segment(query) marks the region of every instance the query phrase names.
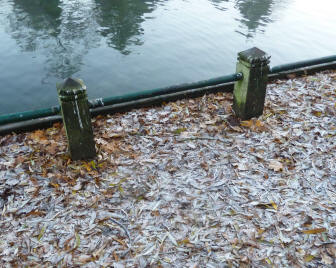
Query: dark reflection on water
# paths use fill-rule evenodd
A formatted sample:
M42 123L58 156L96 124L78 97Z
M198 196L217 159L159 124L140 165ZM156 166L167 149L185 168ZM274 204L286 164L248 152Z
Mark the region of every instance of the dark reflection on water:
M248 30L246 34L238 30L236 31L241 34L242 34L248 38L251 38L258 28L260 27L262 32L264 29L262 28L273 21L270 18L272 11L272 7L275 1L271 0L235 0L235 6L239 11L242 16L239 21L242 25L246 26Z
M98 31L105 38L108 45L109 46L120 51L124 56L132 52L128 47L130 45L142 45L141 35L145 32L141 26L141 23L145 21L144 14L154 11L156 2L159 1L127 0L96 0L96 5L95 10L96 20L100 27Z
M259 27L262 33L267 24L271 23L274 21L270 18L272 13L272 8L275 1L271 0L234 0L234 8L240 12L241 17L235 19L240 22L239 29L236 30L237 33L241 34L247 38L252 38ZM228 10L227 6L230 0L210 0L216 8L222 11L226 11ZM278 0L277 2L282 2Z
M159 1L155 0L150 1L136 0L94 0L85 4L77 1L41 0L13 0L13 11L9 16L9 31L23 51L31 51L40 50L47 58L46 64L47 76L54 76L58 78L65 78L79 71L83 62L83 55L87 54L90 48L99 46L100 39L103 38L108 46L119 51L126 56L133 51L128 47L135 45L139 46L143 44L142 36L145 32L141 25L145 20L144 15L154 11ZM271 22L270 17L273 0L237 0L234 7L243 15L239 20L242 26L247 26L247 33L243 33L240 29L235 31L250 38L257 28ZM230 2L227 0L209 0L221 11L227 10L224 4Z
M104 38L108 46L119 51L125 55L131 54L130 45L142 45L141 34L142 36L144 31L141 27L141 23L145 21L144 14L152 12L155 8L156 0L151 1L133 0L96 0L84 3L76 1L42 0L13 0L13 11L9 16L9 31L11 35L17 42L20 48L24 51L31 51L40 50L47 58L45 66L47 73L47 77L52 76L59 78L66 78L78 72L83 64L83 57L91 48L99 46L100 38Z
M65 78L79 71L83 63L82 59L89 49L98 45L99 39L92 33L96 28L96 23L92 18L93 12L91 7L81 5L80 3L62 6L60 0L34 0L30 1L22 0L13 0L13 12L9 17L10 19L9 30L12 36L17 42L21 49L25 51L32 51L37 50L46 57L45 69L47 77L52 76L59 78Z
M21 0L13 0L13 11L9 16L9 30L13 38L16 39L21 49L28 51L33 51L38 49L42 41L53 37L57 37L59 33L59 29L61 22L60 18L62 10L59 6L59 0L53 0L48 1L40 0L33 0L29 1Z
M225 11L228 9L225 5L225 3L227 3L230 1L228 0L211 0L209 1L213 3L213 4L218 10Z
M227 56L235 54L240 50L265 42L262 36L280 18L273 15L280 7L284 9L290 7L290 3L303 0L200 0L195 2L178 0L77 0L0 0L0 37L5 41L1 41L6 50L0 51L0 61L4 63L0 70L0 82L3 86L0 101L0 113L10 112L48 106L56 103L55 82L70 76L79 76L95 86L100 95L109 96L115 94L116 90L110 85L116 85L118 92L140 90L153 87L166 85L185 82L185 78L192 80L206 79L215 75L231 73L235 69L231 57L228 64ZM26 95L17 101L17 108L5 99L10 96L15 96ZM43 92L43 99L38 105L36 98ZM139 80L133 84L127 79L132 76ZM278 34L272 36L277 43ZM292 38L296 46L301 46ZM288 29L278 29L283 32ZM269 40L269 47L273 46ZM16 44L12 45L12 39Z

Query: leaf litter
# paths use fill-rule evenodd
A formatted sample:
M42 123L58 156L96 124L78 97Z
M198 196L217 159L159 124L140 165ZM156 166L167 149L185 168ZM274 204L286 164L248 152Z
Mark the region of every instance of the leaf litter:
M25 266L82 267L251 267L334 267L336 255L336 89L335 72L329 71L306 77L280 80L268 85L264 114L260 118L240 122L231 111L232 94L222 93L209 95L196 99L182 100L165 104L160 107L134 110L128 113L95 117L93 121L98 157L92 161L71 161L66 151L66 140L62 124L56 124L51 128L24 134L14 134L0 137L0 266L5 267Z

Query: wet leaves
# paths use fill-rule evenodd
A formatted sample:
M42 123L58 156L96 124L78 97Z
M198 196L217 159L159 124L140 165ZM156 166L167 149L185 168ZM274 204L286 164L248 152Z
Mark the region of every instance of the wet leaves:
M161 107L141 109L122 114L95 117L93 121L98 157L92 161L72 161L67 154L65 133L61 124L56 124L51 128L30 133L0 137L0 266L103 267L216 267L220 266L243 267L319 267L334 267L336 255L336 192L336 161L335 72L327 72L310 77L281 80L269 85L264 116L241 122L231 113L232 94L215 94L192 100L183 100L166 104Z

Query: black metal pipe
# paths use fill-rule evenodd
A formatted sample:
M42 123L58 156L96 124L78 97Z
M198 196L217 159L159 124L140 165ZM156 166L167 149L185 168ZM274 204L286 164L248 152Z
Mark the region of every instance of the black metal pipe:
M221 92L233 92L234 82L230 82L232 83L227 83L204 88L188 90L180 92L170 94L162 95L130 101L129 102L119 103L107 106L99 107L90 110L92 117L100 114L110 114L129 111L133 109L150 106L161 105L163 102L174 101L185 98L193 98L201 96L212 93ZM0 125L0 135L5 135L14 132L18 133L19 132L31 131L36 129L43 128L51 127L53 123L60 122L62 121L62 117L59 115L55 115L49 117L34 119L26 121L17 122L4 125Z
M137 92L119 96L114 96L101 99L102 106L109 105L126 102L132 101L140 99L158 96L162 95L175 93L182 92L187 90L207 87L214 86L225 83L237 81L241 80L243 77L241 73L237 73L224 76L206 80L196 82L192 83L188 83L172 86L167 87L148 90Z
M294 62L292 63L275 66L270 69L270 74L278 73L300 68L305 67L327 63L333 62L336 61L336 55L332 55L332 56L317 58L309 60Z
M241 73L237 73L207 80L166 87L148 90L141 91L133 93L123 95L97 99L89 101L90 108L102 107L114 104L132 101L140 99L185 91L190 89L199 88L210 86L214 86L225 83L230 82L237 81L243 78ZM0 125L40 118L49 116L58 115L60 111L60 107L58 106L49 108L23 112L1 115L0 116Z

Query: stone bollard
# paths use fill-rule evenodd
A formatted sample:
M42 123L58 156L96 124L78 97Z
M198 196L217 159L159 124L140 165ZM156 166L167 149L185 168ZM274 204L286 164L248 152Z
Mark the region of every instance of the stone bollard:
M68 146L70 154L72 160L90 159L95 157L96 155L95 145L91 123L91 119L85 85L81 79L67 78L63 83L57 84L57 88L62 112L63 121L65 128L68 141Z
M262 115L264 107L269 68L269 58L266 53L255 47L238 53L238 61L236 69L236 73L243 73L243 79L235 83L233 95L234 98L233 103L233 109L238 117L243 120L247 120Z

